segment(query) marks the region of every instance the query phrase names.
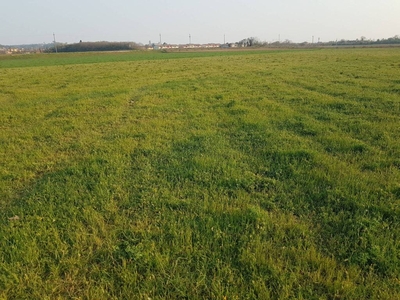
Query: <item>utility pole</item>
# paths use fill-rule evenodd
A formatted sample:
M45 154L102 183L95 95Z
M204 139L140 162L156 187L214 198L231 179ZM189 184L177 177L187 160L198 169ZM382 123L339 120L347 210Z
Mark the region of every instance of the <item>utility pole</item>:
M189 34L189 44L191 44L191 34Z
M161 45L162 41L161 34L159 34L159 38L160 38L159 42Z
M280 33L278 36L278 41L280 44Z
M56 53L59 52L57 50L57 46L56 42L55 33L53 33L54 44Z
M312 44L314 44L314 36L312 36Z

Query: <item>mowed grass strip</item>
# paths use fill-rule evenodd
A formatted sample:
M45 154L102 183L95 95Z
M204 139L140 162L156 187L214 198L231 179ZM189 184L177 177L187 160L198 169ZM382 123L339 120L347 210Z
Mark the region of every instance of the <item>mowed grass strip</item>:
M309 51L218 53L204 56L173 54L167 59L157 59L138 53L108 53L95 63L98 54L64 54L60 57L69 64L56 62L56 55L31 57L22 64L11 57L0 74L0 209L0 297L7 299L79 298L84 299L284 299L288 298L395 299L400 297L400 207L400 93L400 51L396 49L332 49ZM167 57L172 53L155 53Z

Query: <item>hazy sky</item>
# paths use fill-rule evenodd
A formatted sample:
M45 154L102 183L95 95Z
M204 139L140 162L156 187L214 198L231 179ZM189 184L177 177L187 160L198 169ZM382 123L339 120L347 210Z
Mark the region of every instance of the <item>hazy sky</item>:
M71 43L80 41L132 41L144 43L159 41L159 33L162 37L162 42L173 43L189 43L189 33L192 37L192 43L223 42L225 33L227 43L253 36L268 42L288 39L296 42L311 41L313 35L316 40L327 41L339 39L355 39L364 36L371 39L386 38L400 34L400 0L272 0L151 0L145 1L129 0L70 0L66 1L46 0L8 0L0 4L0 44L4 45L52 42L54 32L58 41Z

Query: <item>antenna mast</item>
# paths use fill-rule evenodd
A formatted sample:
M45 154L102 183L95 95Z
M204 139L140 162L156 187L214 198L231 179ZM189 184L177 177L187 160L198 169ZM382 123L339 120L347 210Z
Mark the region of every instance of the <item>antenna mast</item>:
M56 42L55 33L53 33L54 44L56 53L59 52L57 50L57 46Z

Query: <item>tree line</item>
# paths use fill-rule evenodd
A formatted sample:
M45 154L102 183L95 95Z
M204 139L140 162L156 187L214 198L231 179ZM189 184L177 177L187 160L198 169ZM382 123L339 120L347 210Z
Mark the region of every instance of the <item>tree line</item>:
M84 42L80 41L82 42L71 44L61 44L59 43L54 47L49 48L46 52L78 52L101 51L112 51L133 50L140 48L136 43L130 42L107 42L103 41L99 42Z
M363 45L381 45L400 44L400 38L399 34L394 36L386 39L380 39L374 40L368 39L363 36L358 39L352 40L347 40L343 39L334 41L324 42L317 42L313 43L305 42L296 43L291 41L287 39L282 41L266 42L261 41L255 37L251 37L244 39L240 40L237 44L242 46L249 47L263 47L278 46L276 47L283 46L308 46L312 45L327 46L340 46Z

